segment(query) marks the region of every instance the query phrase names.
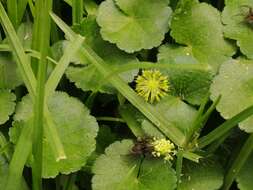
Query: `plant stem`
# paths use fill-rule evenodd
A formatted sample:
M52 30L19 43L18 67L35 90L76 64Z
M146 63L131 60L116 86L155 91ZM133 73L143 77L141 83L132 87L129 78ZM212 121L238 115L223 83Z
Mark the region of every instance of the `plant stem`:
M190 140L191 140L194 133L200 124L200 121L201 119L206 105L209 100L209 94L210 96L209 92L204 99L203 97L203 99L197 113L193 123L191 127L190 127L188 132L187 134L187 138L185 144L185 146L187 146Z
M121 107L120 110L120 114L124 120L127 124L129 128L136 137L144 137L145 135L145 134L140 125L137 121L135 117L134 112L130 110L123 107Z
M41 0L36 1L36 6L38 6L40 11L39 11L37 16L40 17L35 21L38 21L42 26L37 34L40 36L35 39L40 40L38 44L41 54L41 58L39 61L38 71L37 78L37 86L34 107L34 113L33 146L32 151L34 156L34 160L32 166L32 170L33 190L42 190L42 160L43 154L42 156L43 150L44 118L44 113L45 91L45 86L47 70L47 59L46 59L48 52L50 40L50 28L51 24L50 19L49 12L52 8L52 1L50 0L43 1Z
M253 134L251 134L246 141L241 149L239 153L232 164L225 176L224 184L223 186L223 190L229 190L229 189L238 173L245 163L250 155L251 155L253 148Z
M76 0L72 1L72 25L80 24L83 17L83 0Z
M234 127L239 123L246 119L253 114L253 106L251 106L249 107L225 122L214 130L205 136L199 139L198 148L203 148L221 137L227 133L230 130Z
M18 25L18 9L17 0L7 0L7 8L9 17L15 29L17 29Z
M182 165L183 163L183 152L180 148L177 153L177 157L176 168L177 182L177 187L178 187L180 182L181 182Z
M116 122L127 123L121 118L107 117L96 117L97 121L109 121Z

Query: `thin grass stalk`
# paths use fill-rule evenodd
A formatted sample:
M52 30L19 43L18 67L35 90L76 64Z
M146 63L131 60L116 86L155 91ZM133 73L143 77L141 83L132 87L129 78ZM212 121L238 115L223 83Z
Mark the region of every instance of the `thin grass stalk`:
M224 180L224 184L222 189L225 190L229 190L233 182L241 169L246 162L250 155L251 155L253 148L253 134L251 134L246 141L240 151L236 158L234 160L231 166L225 176Z
M34 113L33 146L32 151L34 156L34 160L32 166L32 170L33 190L42 190L42 162L43 154L42 156L43 150L44 118L45 86L47 70L47 60L46 58L49 50L50 36L50 31L51 25L49 13L52 8L52 1L50 0L42 1L44 0L39 0L35 2L38 6L40 10L38 15L38 19L35 20L38 21L37 26L42 25L38 33L39 37L36 39L41 41L38 43L41 54L41 58L39 61L37 77L37 85L35 101L34 106Z
M75 25L80 24L83 17L83 0L75 0L73 1L72 2L72 25Z

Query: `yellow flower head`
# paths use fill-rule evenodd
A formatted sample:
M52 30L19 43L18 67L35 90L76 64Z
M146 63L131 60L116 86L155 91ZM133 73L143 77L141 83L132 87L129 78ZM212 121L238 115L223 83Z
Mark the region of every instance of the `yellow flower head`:
M155 157L164 157L164 160L167 161L173 160L173 158L172 156L176 153L174 144L170 141L163 138L164 139L159 139L159 140L155 138L154 139L153 143L152 141L153 149L152 155Z
M168 76L163 76L160 71L156 70L146 70L144 71L143 71L142 75L138 76L136 80L136 90L138 94L139 95L145 98L146 101L152 103L156 100L159 101L161 97L165 96L166 94L169 90L169 83L167 77Z

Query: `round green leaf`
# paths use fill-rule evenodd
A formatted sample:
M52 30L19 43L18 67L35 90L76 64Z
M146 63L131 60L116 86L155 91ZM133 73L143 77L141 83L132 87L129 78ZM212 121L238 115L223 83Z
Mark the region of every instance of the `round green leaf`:
M22 84L22 79L17 69L17 67L16 65L11 58L12 57L3 56L5 55L0 55L0 89L13 89L18 86Z
M166 163L162 160L156 159L151 159L145 158L141 163L141 158L130 155L130 151L134 143L130 140L122 140L124 141L114 143L107 148L105 154L100 156L96 161L93 168L94 176L92 180L92 184L93 190L109 190L113 189L128 190L149 190L147 189L171 190L175 189L176 185L176 178L174 170Z
M167 74L171 85L170 93L181 98L183 100L185 100L190 103L195 105L199 105L208 92L213 77L212 72L209 67L205 64L201 64L194 56L191 48L177 45L171 45L167 44L169 45L164 45L159 48L158 59L159 63L170 64L178 64L177 67L172 68L162 71ZM190 63L193 67L191 68L187 68ZM193 65L197 63L199 65Z
M115 46L117 45L112 44L107 41L103 40L100 33L100 28L97 23L96 21L96 17L92 16L87 16L89 17L84 18L78 28L76 28L77 32L85 37L85 43L86 43L101 57L109 64L115 63L115 62L120 64L123 61L119 61L124 59L129 60L136 60L136 56L125 53L127 52L122 51Z
M0 124L2 124L6 122L9 118L10 115L14 112L16 103L15 102L16 98L15 94L14 94L7 90L0 90Z
M236 179L236 180L238 184L239 189L242 190L251 190L253 186L253 177L252 173L253 169L253 154L251 154L251 155L245 164L240 171Z
M225 119L229 119L253 104L253 65L253 61L243 60L233 60L222 64L218 75L214 79L213 83L211 86L211 99L214 100L220 95L221 95L220 101L216 108ZM247 132L253 132L253 118L252 116L240 123L239 122L239 127Z
M165 44L167 45L163 45L159 48L158 59L159 63L171 63L186 64L190 64L199 63L197 59L194 56L191 48L189 47L182 46L169 44Z
M199 105L204 97L206 97L207 94L209 90L213 77L213 75L210 70L203 66L199 65L199 69L198 67L194 68L191 69L186 67L184 69L184 65L188 66L186 65L188 64L180 64L181 67L176 67L165 70L163 70L163 73L167 75L170 83L170 94L171 94L182 99L194 105Z
M89 111L81 102L74 98L69 96L65 93L61 92L56 92L48 101L48 107L53 117L54 122L58 131L59 136L63 145L67 158L58 162L56 161L46 134L43 141L43 169L42 174L44 178L55 177L59 173L68 174L80 170L81 167L84 166L89 156L95 149L95 138L97 134L98 129L98 125L94 117L89 114ZM30 97L26 95L18 106L14 119L17 121L24 121L26 122L33 117L33 106ZM20 130L19 125L15 125L17 126L12 127L10 132L11 140L15 143L17 140L17 131L14 130Z
M157 111L158 109L160 113L163 113L171 124L179 129L186 135L190 127L192 127L193 122L196 117L197 112L196 109L179 99L179 98L171 96L166 96L168 97L163 98L160 102L155 105L154 105ZM142 121L142 126L145 132L146 131L149 135L149 126L151 123L147 120Z
M222 20L225 26L224 31L225 36L228 38L233 39L237 41L237 45L239 46L242 53L248 57L248 58L253 59L253 46L252 48L253 40L253 35L252 24L248 23L245 19L246 17L249 13L249 7L253 7L253 3L252 0L227 0L225 1L226 5L222 13Z
M181 179L181 182L179 183L178 190L216 190L220 188L222 186L223 182L223 170L220 164L216 161L210 161L202 163L197 163L189 162L185 163L183 167L183 175Z
M224 39L223 34L223 27L222 25L219 11L210 5L205 3L198 3L197 1L189 0L185 0L180 3L173 16L171 24L171 35L176 41L178 43L187 45L192 51L194 56L202 63L207 63L216 71L220 64L229 58L234 52L234 47Z
M95 17L89 16L83 20L79 28L76 28L81 35L85 36L86 43L102 58L103 58L108 65L113 66L117 68L121 65L129 63L137 63L137 59L134 55L130 55L120 50L112 44L103 40L99 32L99 28L95 20ZM107 78L101 74L93 64L92 64L81 67L69 67L66 72L67 76L71 82L74 82L76 86L84 91L98 91L104 93L115 93L115 90L113 86L107 82ZM131 82L139 71L135 69L130 71L124 72L120 74L121 78L127 82Z
M155 0L157 1L149 0L105 0L99 7L97 18L97 22L101 28L101 32L103 39L116 44L119 48L124 50L127 52L131 52L138 51L142 49L150 49L154 47L159 46L164 38L164 36L168 29L170 15L172 11L168 5L168 0Z

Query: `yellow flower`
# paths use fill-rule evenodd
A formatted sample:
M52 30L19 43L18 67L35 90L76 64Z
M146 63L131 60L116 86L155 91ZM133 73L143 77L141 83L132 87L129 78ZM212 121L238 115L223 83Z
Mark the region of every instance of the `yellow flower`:
M155 138L154 139L153 143L152 141L153 150L152 155L155 157L162 157L160 156L164 157L164 160L167 161L173 160L173 155L177 154L176 153L175 149L175 145L170 141L163 138L164 139L159 139L159 140Z
M160 71L156 70L147 70L143 71L142 75L138 76L136 80L136 90L138 94L139 95L145 98L146 101L152 103L156 100L157 101L159 101L161 97L165 96L166 94L169 90L169 83L167 77L168 76L163 76Z

